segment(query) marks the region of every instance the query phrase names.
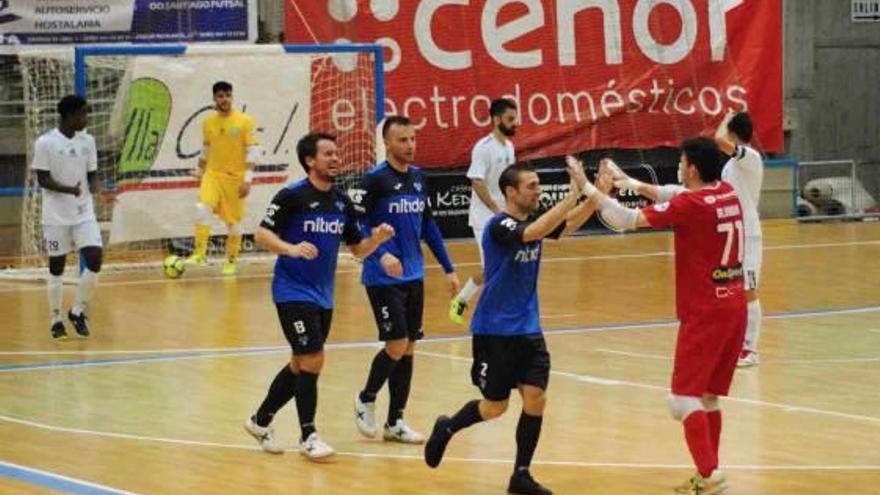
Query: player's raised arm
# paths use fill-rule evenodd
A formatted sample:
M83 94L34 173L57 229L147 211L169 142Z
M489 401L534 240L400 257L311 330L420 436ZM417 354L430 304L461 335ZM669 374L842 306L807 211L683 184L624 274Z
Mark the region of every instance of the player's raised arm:
M565 215L564 226L560 232L558 237L570 235L582 226L592 215L596 210L598 203L597 198L585 198L582 194L578 199L575 207L571 208ZM586 179L582 162L578 160L568 160L568 158L566 163L571 180L571 191L582 191L581 185ZM611 181L610 177L605 180Z
M684 187L679 184L667 184L659 186L645 183L631 177L627 174L610 158L603 158L600 162L600 173L604 172L610 174L614 187L630 190L657 203L669 201L673 197L683 191Z
M728 109L724 117L717 128L715 134L715 141L721 151L728 156L734 155L736 151L736 144L729 136L728 126L731 121L737 114L733 109Z
M583 181L578 180L574 181L569 193L565 198L539 217L533 222L528 225L523 232L522 241L529 242L545 238L549 236L561 226L565 222L569 213L577 204L578 199L581 194L581 186L586 179L584 176ZM537 178L537 174L532 174L535 176L521 186L527 188L535 188L540 195L539 184ZM570 168L568 173L572 174Z
M601 211L604 219L613 227L619 230L632 230L641 227L646 227L650 225L641 210L624 207L616 200L607 196L611 181L610 170L600 171L597 181L598 188L589 182L585 176L573 176L575 181L579 181L585 195L596 204L596 208Z

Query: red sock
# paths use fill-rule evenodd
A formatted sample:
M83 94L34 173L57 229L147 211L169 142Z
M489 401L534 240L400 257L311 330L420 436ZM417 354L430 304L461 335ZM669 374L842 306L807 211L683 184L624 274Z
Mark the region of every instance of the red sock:
M706 411L699 410L691 413L684 419L683 423L686 441L692 457L701 476L708 477L717 466L717 457L710 435L710 427Z
M722 425L722 417L720 410L706 412L710 431L710 436L716 457L718 458Z

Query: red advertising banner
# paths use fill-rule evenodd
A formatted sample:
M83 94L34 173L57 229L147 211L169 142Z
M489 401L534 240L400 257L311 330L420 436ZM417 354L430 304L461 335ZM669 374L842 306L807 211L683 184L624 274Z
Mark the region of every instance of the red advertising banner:
M683 138L712 133L727 109L750 111L755 123L755 145L765 151L782 152L782 0L293 0L286 2L286 41L290 43L379 43L386 47L386 113L408 115L419 128L418 164L428 167L467 166L473 143L489 131L489 100L505 95L518 103L522 125L515 138L518 160L532 159L591 149L678 146Z

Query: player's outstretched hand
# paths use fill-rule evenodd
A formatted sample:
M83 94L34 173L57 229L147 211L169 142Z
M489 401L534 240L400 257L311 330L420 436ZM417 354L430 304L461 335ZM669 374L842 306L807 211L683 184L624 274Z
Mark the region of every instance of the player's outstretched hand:
M386 223L383 223L378 226L373 228L371 232L372 237L380 244L385 242L395 235L394 228L390 225Z
M610 158L603 158L600 162L600 177L604 174L610 176L612 186L616 188L634 191L641 185L641 182L629 176Z
M75 185L70 188L70 193L76 197L78 197L81 195L82 191L81 185L81 181L78 181Z
M192 169L191 168L190 174L191 176L197 179L201 179L204 173L204 171L201 167L197 166Z
M239 187L238 194L239 194L239 198L244 198L248 196L250 192L251 188L251 183L247 182L242 182Z
M611 173L600 173L596 176L595 185L596 189L606 195L608 195L612 188L612 187L616 187L617 181L613 180Z
M288 254L288 256L302 258L309 260L313 260L318 256L319 252L316 246L308 242L304 241L297 244L293 245Z
M401 278L403 275L403 266L398 258L390 253L384 253L380 259L380 263L388 276L395 278Z
M625 173L620 168L612 159L607 157L603 158L599 161L599 170L600 174L604 172L610 174L614 180L622 180L630 177Z
M450 294L451 297L455 297L459 293L461 289L461 285L460 281L455 272L452 272L445 275L449 284Z
M579 191L582 190L584 185L587 180L584 170L583 162L571 155L567 155L566 158L567 171L571 179L577 187Z

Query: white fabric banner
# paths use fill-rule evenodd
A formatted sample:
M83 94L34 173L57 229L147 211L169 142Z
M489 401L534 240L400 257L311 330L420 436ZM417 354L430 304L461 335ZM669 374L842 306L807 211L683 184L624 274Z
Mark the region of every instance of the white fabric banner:
M2 13L9 18L3 27L7 32L42 33L84 32L130 31L135 9L134 0L25 0L17 1L13 0Z
M296 158L295 146L298 139L309 130L310 100L310 57L306 55L287 55L279 50L278 54L217 54L174 57L148 56L132 57L132 64L121 86L113 114L111 132L116 133L120 144L117 178L118 201L114 208L110 243L192 236L199 192L198 182L188 173L196 167L201 149L201 122L212 110L212 85L220 79L232 83L235 108L244 111L255 119L262 151L251 192L246 201L246 215L242 223L244 232L249 234L257 226L270 199L287 182L303 177L304 173ZM225 228L217 219L213 232L225 234Z

